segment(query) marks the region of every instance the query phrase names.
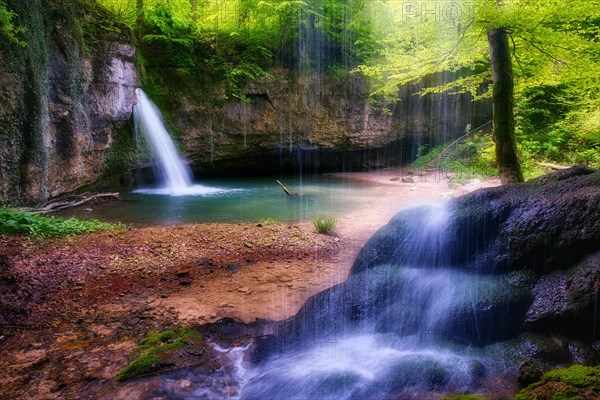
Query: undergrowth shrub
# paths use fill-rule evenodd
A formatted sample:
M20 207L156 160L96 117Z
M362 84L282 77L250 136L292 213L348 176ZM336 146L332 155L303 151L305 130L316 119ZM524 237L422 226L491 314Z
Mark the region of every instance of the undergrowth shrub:
M0 208L0 234L13 235L28 235L31 239L52 238L59 238L88 233L100 230L122 229L124 225L103 222L96 220L81 220L74 218L67 219L41 215L31 213Z

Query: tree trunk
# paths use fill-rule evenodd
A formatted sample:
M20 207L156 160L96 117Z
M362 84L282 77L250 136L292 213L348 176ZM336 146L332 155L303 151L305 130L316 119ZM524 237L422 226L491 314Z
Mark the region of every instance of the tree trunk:
M144 35L144 24L145 26L144 9L143 0L136 0L136 23L137 37L138 45L141 45Z
M191 12L191 17L194 22L198 21L197 20L197 10L198 0L190 0Z
M518 158L515 134L514 105L514 86L512 70L512 63L507 33L504 28L496 28L488 31L488 41L490 56L490 61L494 86L493 91L493 134L495 145L495 150L501 183L504 184L524 181L523 176Z

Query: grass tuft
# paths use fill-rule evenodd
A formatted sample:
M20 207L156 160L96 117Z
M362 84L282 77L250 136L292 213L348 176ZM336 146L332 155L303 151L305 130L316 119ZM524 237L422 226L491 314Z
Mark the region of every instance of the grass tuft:
M259 222L257 223L264 226L269 225L274 225L280 223L278 222L280 221L275 218L268 217L264 218L260 218L257 222Z
M316 217L313 222L316 230L318 234L333 235L334 233L337 222L334 218L330 217L324 219L320 217Z

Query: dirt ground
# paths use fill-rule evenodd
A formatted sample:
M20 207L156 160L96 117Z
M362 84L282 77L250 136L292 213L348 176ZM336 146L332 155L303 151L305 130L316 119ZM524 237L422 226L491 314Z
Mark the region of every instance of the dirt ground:
M317 234L309 221L292 224L206 224L126 229L114 232L103 232L62 240L31 243L26 238L0 237L0 377L0 399L36 399L81 398L95 382L114 382L115 375L128 362L129 354L143 333L181 326L198 326L228 317L247 323L257 320L282 320L295 314L308 297L345 279L355 256L367 239L399 210L419 203L437 203L484 186L493 186L499 183L473 180L457 188L451 188L447 180L434 174L409 177L400 170L385 170L372 173L337 174L342 178L369 182L369 191L376 191L379 200L338 219L335 237Z

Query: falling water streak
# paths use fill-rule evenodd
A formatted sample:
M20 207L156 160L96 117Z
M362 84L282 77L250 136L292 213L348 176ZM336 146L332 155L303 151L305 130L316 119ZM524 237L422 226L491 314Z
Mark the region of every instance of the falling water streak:
M192 176L190 171L181 158L163 123L162 117L157 107L139 87L136 91L138 99L138 103L134 108L134 117L136 130L143 133L148 139L151 145L152 149L158 160L163 182L163 188L175 193L184 191L192 186Z
M157 159L158 165L160 171L159 175L162 181L162 187L151 189L139 189L133 192L139 193L178 196L202 196L234 191L238 191L240 189L226 189L215 187L210 187L198 184L193 184L193 177L191 171L180 156L171 138L164 125L160 111L140 88L135 90L139 103L134 106L134 120L136 131L148 140L153 153ZM211 130L211 155L213 150Z
M244 361L244 357L252 344L249 344L232 348L224 348L215 343L211 343L212 347L218 352L226 355L232 363L234 367L234 378L239 387L245 386L249 380L255 376L254 372L246 368L246 365ZM234 399L240 398L238 396L231 397Z

